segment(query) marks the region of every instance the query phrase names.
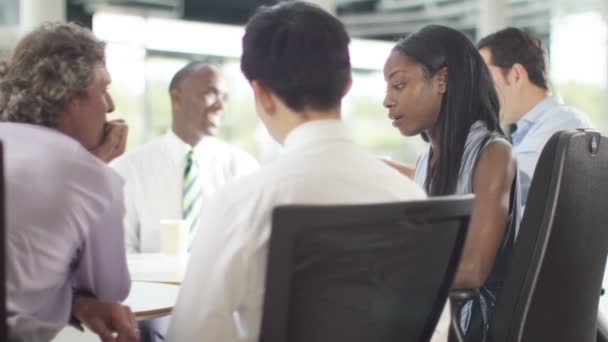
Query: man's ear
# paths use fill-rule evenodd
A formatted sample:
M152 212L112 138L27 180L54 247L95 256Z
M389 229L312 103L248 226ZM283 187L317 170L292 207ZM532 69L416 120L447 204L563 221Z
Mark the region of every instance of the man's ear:
M71 91L67 91L63 98L64 110L65 113L69 114L75 111L75 107L78 103L78 98Z
M353 76L349 75L348 83L346 85L343 91L342 97L345 97L351 89L352 87L352 77Z
M438 89L441 94L445 94L447 92L448 76L448 72L447 67L444 67L438 71L437 74Z
M170 97L172 106L179 111L179 107L181 106L180 102L181 94L178 89L174 89L170 91Z
M63 108L58 117L58 121L56 125L57 130L66 134L67 135L74 137L74 130L73 125L75 119L82 111L77 108L79 104L78 98L72 91L67 91L63 98Z
M515 83L520 85L521 81L525 81L529 79L527 71L524 66L519 63L515 63L512 67L510 73L511 71L510 79L511 77L511 82Z
M266 115L273 115L276 111L276 104L271 91L267 88L261 83L258 81L254 80L250 82L254 93L255 100L259 105Z

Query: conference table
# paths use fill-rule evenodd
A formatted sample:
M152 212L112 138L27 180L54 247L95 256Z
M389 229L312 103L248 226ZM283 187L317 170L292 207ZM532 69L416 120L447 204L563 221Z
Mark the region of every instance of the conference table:
M123 303L131 308L134 313L137 320L144 320L169 315L177 299L179 289L179 285L163 283L132 281L131 292L129 296Z
M166 316L170 314L176 301L179 290L179 285L183 279L187 263L187 256L171 256L160 254L129 254L127 258L132 281L131 290L129 295L123 304L130 306L138 321ZM90 331L81 332L71 327L66 327L52 340L58 342L80 342L99 341L98 337Z
M132 280L136 281L159 282L163 283L180 284L183 280L188 260L187 256L174 256L157 253L145 253L141 254L128 254L127 259L128 265Z

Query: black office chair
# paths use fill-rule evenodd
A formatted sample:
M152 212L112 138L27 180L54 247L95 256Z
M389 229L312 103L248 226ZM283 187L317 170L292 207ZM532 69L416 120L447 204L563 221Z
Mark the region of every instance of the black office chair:
M5 211L5 200L4 157L2 140L0 142L0 310L1 314L0 331L0 341L4 341L8 340L7 320L6 309L6 292L5 288L6 284L5 267L5 255L6 251L5 244L5 226L6 222Z
M326 206L285 206L274 209L269 251L260 342L351 342L428 341L438 321L458 264L466 235L473 197L469 196L439 197L427 200L384 204Z
M607 336L605 336L598 328L598 331L597 342L608 342L608 340Z
M506 276L503 290L499 296L491 322L490 334L493 342L536 342L541 341L562 342L595 342L598 304L608 248L608 139L595 130L570 130L556 133L547 143L542 152L533 177L526 207L514 248L511 264Z

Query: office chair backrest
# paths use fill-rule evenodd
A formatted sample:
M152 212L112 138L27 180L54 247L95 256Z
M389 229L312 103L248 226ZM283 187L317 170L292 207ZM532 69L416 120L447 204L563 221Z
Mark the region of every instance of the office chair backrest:
M517 341L588 342L595 341L597 310L608 247L608 140L596 131L573 130L556 133L548 142L542 152L534 174L525 211L513 253L513 258L504 283L504 288L498 300L492 321L492 334L495 342Z
M420 201L363 205L311 206L285 206L274 209L269 251L261 335L260 341L267 342L344 342L428 341L439 318L457 267L466 235L473 195L437 198Z
M4 166L4 157L2 140L0 142L0 310L1 314L0 331L0 340L5 342L8 338L6 308L6 291L5 287L6 282L5 269L6 256L5 239L6 230L5 201L5 189Z

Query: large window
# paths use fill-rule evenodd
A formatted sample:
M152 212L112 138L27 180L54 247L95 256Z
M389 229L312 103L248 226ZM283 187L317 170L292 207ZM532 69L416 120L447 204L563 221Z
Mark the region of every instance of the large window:
M169 83L176 71L192 60L204 61L219 67L229 94L229 99L224 110L224 116L220 133L221 138L247 150L263 160L271 159L275 155L276 149L256 117L252 94L246 81L240 72L238 60L231 58L223 58L208 56L165 55L157 52L148 52L145 63L146 89L144 97L146 115L142 118L143 132L142 141L164 133L171 124L171 105L168 90Z
M166 20L151 21L140 18L101 14L96 17L94 26L96 33L108 42L108 67L113 77L112 93L115 99L117 111L115 117L126 118L130 127L128 148L132 148L165 132L171 124L171 108L168 90L169 81L176 71L191 60L204 60L219 66L226 83L230 99L225 109L225 115L220 133L221 138L248 151L263 162L273 159L280 148L270 137L256 115L252 91L239 68L240 42L242 28L226 27ZM353 86L343 102L343 117L356 141L379 156L388 157L413 164L424 145L420 138L404 138L392 127L382 104L385 91L385 85L381 69L393 43L356 41L351 46L351 58L355 69L353 75ZM172 31L163 35L173 37L169 42L156 39L155 31ZM128 33L118 28L120 23L131 28ZM178 37L188 36L181 44ZM118 33L112 32L115 27Z
M169 81L177 69L192 59L205 60L220 66L231 94L220 135L227 141L243 147L264 162L275 157L278 149L256 117L251 90L239 69L238 58L240 54L241 27L214 25L175 20L147 19L140 17L100 13L95 16L94 27L97 34L108 42L108 64L115 81L113 86L118 116L126 117L130 125L129 149L167 131L170 123L171 112L167 87ZM606 18L598 11L557 13L552 24L550 43L551 75L554 90L568 104L587 112L597 127L604 130L608 127L607 52L608 34ZM387 42L359 41L355 39L351 45L351 56L354 68L352 89L343 102L343 116L356 141L376 154L412 164L426 145L419 138L406 138L390 125L386 110L382 105L385 87L381 70L393 43Z
M0 26L15 26L19 24L19 0L2 0L0 3Z
M588 113L596 127L606 131L608 124L608 18L602 16L600 11L590 11L572 14L561 14L553 18L551 44L551 77L555 91L561 96L565 103L580 109Z
M6 58L15 44L17 37L16 33L18 30L20 6L19 5L20 0L0 0L0 59Z

